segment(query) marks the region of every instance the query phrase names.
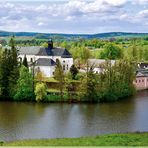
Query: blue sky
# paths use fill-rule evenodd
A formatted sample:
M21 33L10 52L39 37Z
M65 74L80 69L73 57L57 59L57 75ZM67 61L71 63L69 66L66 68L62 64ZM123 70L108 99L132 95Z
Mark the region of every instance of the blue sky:
M1 4L0 5L0 19L1 17L0 26L0 30L11 31L39 32L56 33L77 33L90 34L106 32L144 32L148 33L148 0L41 0L5 0L7 1L0 0Z

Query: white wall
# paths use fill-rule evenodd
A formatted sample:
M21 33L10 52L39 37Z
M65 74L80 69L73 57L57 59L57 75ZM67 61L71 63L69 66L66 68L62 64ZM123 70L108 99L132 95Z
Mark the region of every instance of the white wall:
M101 68L95 68L93 69L94 73L99 73L103 72L103 69Z
M64 72L69 72L70 68L73 64L73 58L61 58L61 61L60 61L64 69L63 68Z
M53 74L55 70L55 66L35 66L35 71L38 71L38 68L43 74L43 76L48 77L52 77L55 75Z
M34 62L36 60L36 56L34 55L26 55L27 60L29 64L30 61L31 63L31 57ZM25 55L19 55L18 57L22 59L22 62L25 56Z
M30 55L26 55L26 56L28 63L31 62L31 57L33 60L34 61L35 61L40 58L46 58L51 59L56 62L56 59L60 59L59 60L62 66L65 73L69 72L70 68L73 64L73 58L61 58L61 56L40 56ZM53 71L53 67L54 67L55 70L55 68L56 67L52 66L51 65L51 70L47 70L50 69L50 66L40 66L42 72L44 72L46 76L50 76L50 77L54 75L51 73L55 72ZM21 57L23 61L24 58L24 55L19 55L20 59Z

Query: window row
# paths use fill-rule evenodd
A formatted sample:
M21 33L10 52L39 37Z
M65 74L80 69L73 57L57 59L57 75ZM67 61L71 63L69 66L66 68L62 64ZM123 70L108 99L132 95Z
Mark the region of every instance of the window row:
M139 83L146 81L144 79L140 80L137 80L134 82ZM148 79L146 80L148 83Z
M67 67L66 65L63 65L63 70L66 70L66 67L68 71L69 67L67 63Z

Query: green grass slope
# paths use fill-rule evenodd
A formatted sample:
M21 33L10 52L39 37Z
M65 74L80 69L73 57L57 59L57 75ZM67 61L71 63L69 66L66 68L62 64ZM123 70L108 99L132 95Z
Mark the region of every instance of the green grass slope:
M53 139L47 139L31 140L17 141L15 142L5 143L1 145L8 146L148 146L148 133L132 133L130 134L116 134L100 136L92 137L73 138Z

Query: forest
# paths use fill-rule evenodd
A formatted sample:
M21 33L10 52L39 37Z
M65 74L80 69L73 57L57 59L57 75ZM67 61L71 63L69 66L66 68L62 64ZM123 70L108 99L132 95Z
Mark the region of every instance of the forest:
M8 40L1 39L0 43L2 44L0 51L0 100L4 101L8 100L13 101L26 101L49 102L110 102L119 100L135 94L135 89L133 84L133 80L135 79L137 64L139 62L144 62L148 61L148 37L136 38L121 38L99 39L80 39L77 41L58 41L54 42L54 46L61 47L68 49L72 56L74 60L74 64L70 69L69 73L65 74L63 71L61 64L57 59L55 73L53 78L45 78L43 74L39 72L34 75L32 71L29 70L27 60L24 58L23 62L18 62L18 52L17 47L22 46L36 46L47 47L46 39L38 39L32 38L22 39L13 37ZM88 64L88 60L93 58L98 59L105 59L106 61L104 64L100 65L104 70L104 72L98 74L93 72L94 66ZM79 72L79 70L84 64L87 68L86 73ZM116 60L115 64L112 67L111 60Z

